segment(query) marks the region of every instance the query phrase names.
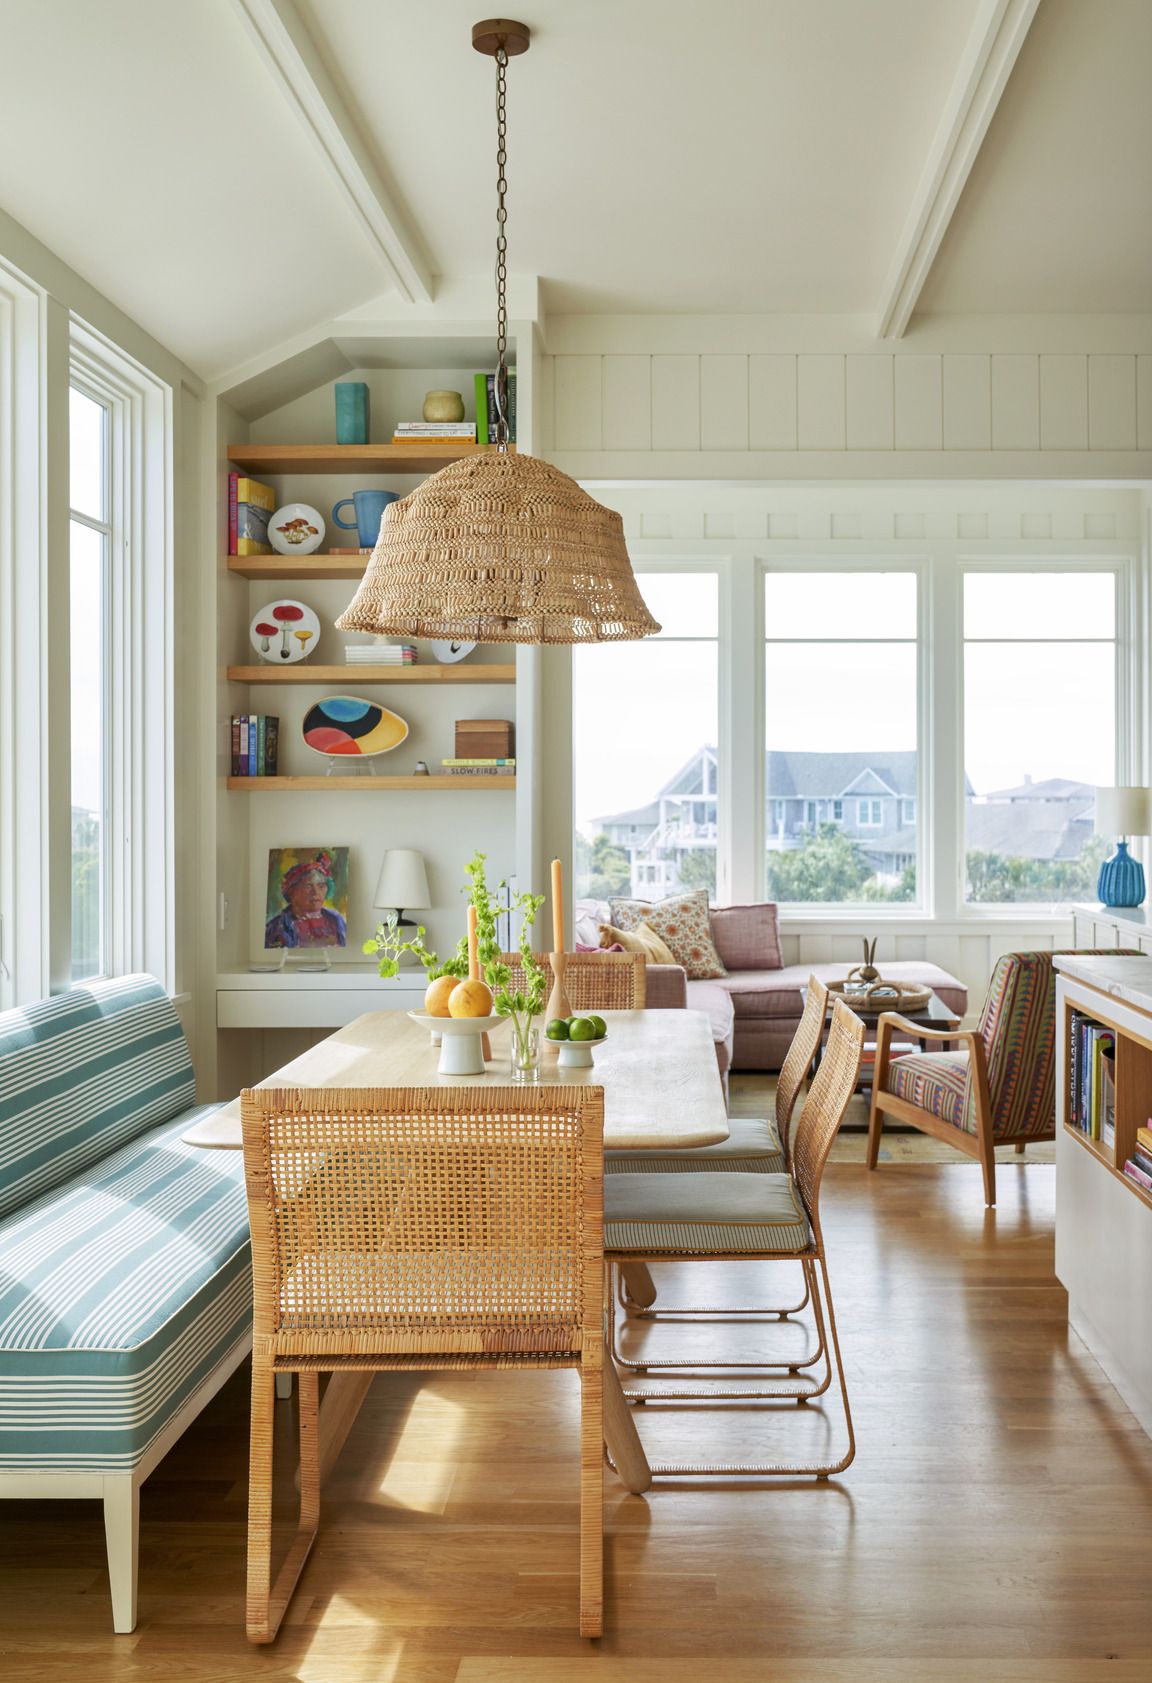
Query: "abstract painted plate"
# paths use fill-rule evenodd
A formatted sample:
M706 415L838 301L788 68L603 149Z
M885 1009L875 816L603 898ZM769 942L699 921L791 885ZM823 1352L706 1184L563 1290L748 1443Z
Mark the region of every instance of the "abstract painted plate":
M315 751L326 756L369 757L390 751L400 745L409 734L409 725L400 716L374 702L350 696L328 696L308 709L303 720L302 733L304 742Z

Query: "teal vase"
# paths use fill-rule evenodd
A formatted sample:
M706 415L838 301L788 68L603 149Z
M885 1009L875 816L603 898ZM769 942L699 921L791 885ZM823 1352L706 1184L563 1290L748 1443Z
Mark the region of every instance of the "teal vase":
M1115 855L1103 862L1100 869L1097 886L1098 899L1104 905L1116 908L1130 908L1142 905L1145 895L1145 877L1142 865L1130 857L1126 841L1119 840Z

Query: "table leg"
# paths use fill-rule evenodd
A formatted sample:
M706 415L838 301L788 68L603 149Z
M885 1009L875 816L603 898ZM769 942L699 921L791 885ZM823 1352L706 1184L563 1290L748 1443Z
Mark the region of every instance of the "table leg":
M630 1493L638 1495L648 1490L652 1481L651 1471L607 1345L604 1354L603 1387L603 1409L605 1442L620 1479Z
M320 1476L322 1484L335 1463L346 1440L375 1377L375 1372L346 1370L332 1373L319 1410L319 1444Z
M647 1266L643 1261L635 1260L618 1264L631 1302L641 1308L649 1308L657 1299L657 1289Z

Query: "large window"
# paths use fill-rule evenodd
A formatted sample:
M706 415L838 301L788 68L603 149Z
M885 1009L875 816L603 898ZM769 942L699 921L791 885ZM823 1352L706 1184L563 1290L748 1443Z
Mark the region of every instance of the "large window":
M639 573L640 589L663 631L645 642L578 647L573 654L575 841L575 891L577 899L607 899L617 894L656 900L683 887L715 889L718 839L718 580L712 572Z
M108 743L108 660L110 519L108 413L106 406L73 385L70 394L70 628L69 653L71 736L71 979L76 980L100 974L106 967L108 891Z
M917 578L913 572L772 571L765 576L766 875L769 897L787 903L914 901L917 893Z
M964 649L965 899L976 904L1012 902L1055 903L1094 898L1095 878L1110 839L1094 835L1094 787L1116 782L1116 581L1112 571L1005 571L968 571L963 578Z

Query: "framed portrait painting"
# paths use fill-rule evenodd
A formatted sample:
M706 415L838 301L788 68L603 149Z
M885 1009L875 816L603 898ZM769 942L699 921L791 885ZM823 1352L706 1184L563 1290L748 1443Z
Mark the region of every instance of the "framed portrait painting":
M346 947L347 937L349 851L347 847L282 847L269 849L264 945L267 950Z

